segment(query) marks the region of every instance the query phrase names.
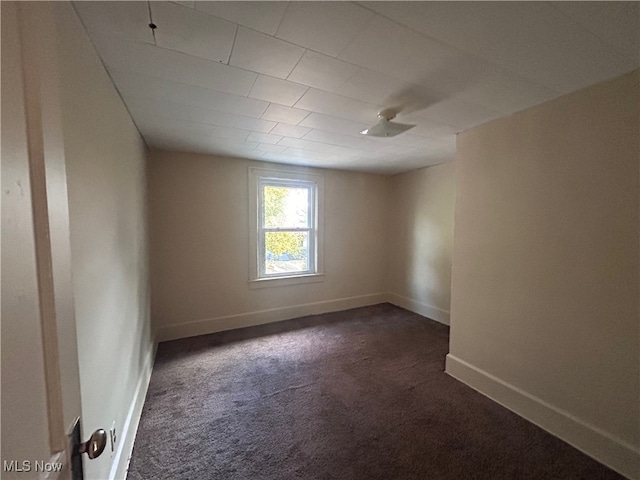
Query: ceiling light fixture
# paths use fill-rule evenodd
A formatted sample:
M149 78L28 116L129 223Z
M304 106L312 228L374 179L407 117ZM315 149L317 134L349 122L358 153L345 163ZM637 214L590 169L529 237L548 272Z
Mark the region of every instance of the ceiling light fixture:
M379 121L372 127L362 130L360 134L369 136L382 137L392 137L404 132L416 126L411 124L406 124L390 121L395 118L396 112L390 109L386 109L378 113L378 117Z

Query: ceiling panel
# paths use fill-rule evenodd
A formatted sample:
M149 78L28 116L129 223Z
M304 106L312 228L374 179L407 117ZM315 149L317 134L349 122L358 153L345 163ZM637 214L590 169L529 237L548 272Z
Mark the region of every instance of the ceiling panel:
M194 107L187 105L166 100L160 101L155 101L148 98L144 98L128 96L122 96L125 102L129 111L134 119L142 117L150 117L176 119L217 126L245 128L237 124L239 118L249 118L247 117L238 117L237 115L204 108ZM252 119L259 122L263 121Z
M422 117L429 121L438 122L457 127L461 131L497 118L501 117L502 114L469 102L455 98L451 98L431 105L427 108L413 114L406 115L403 119L410 121L417 120L412 117L416 115L418 123Z
M195 135L191 136L186 136L179 132L158 132L160 133L147 135L146 139L147 143L151 149L160 149L164 150L188 152L215 155L223 155L234 156L257 159L265 153L257 149L257 144L253 142L240 142L208 136Z
M367 128L373 124L375 119L368 123L354 121L314 112L306 117L300 124L300 126L319 129L356 136L361 137L359 132Z
M173 3L181 5L192 8L195 8L195 0L174 0L170 3Z
M378 107L375 105L326 92L321 90L310 88L296 104L296 107L325 114L356 121L375 121L377 117Z
M188 106L193 109L207 108L218 111L251 117L260 118L269 105L267 102L208 89L169 81L136 73L113 70L110 73L116 87L123 96L137 97L156 103L161 103L168 101Z
M284 123L278 123L271 132L271 133L294 138L300 138L307 134L311 129L306 127L291 125Z
M283 155L291 156L300 158L324 161L333 161L338 160L339 157L336 155L327 154L330 152L308 149L291 147L283 150Z
M307 51L298 63L288 78L289 80L327 91L332 92L339 87L356 72L358 68L353 65L316 52Z
M259 73L284 79L288 76L304 53L304 49L300 47L258 32L241 27L238 27L236 39L229 64Z
M396 149L399 146L403 146L412 149L423 149L437 142L438 140L422 136L414 135L411 133L406 133L406 134L393 137L383 138L379 138L373 137L379 142L385 144L390 148Z
M478 62L473 62L469 55L437 41L432 40L407 28L381 17L375 17L344 51L338 56L341 59L402 80L437 91L453 93L471 77L472 78L478 67Z
M414 4L402 2L369 2L368 7L431 38L455 47L559 92L567 92L614 76L633 68L621 55L601 41L585 28L565 16L559 14L555 8L544 2L421 2Z
M280 79L263 75L259 75L254 84L248 97L288 106L293 106L302 96L308 89L306 86Z
M265 144L277 144L283 137L279 135L275 135L271 134L263 133L252 132L247 139L249 141L253 141Z
M281 153L289 147L270 144L260 144L255 148L258 150L262 152L269 153Z
M250 155L245 158L253 158L258 157L265 152L255 150L258 145L254 142L244 142L218 138L207 135L185 135L184 132L164 131L159 131L146 134L145 140L151 149L158 149L199 153L217 155L217 154L236 155L242 154L242 156Z
M186 135L201 135L237 141L245 141L251 132L244 130L226 127L222 127L193 122L185 121L177 119L172 119L168 121L163 119L161 120L156 117L145 117L147 118L137 117L136 124L140 129L143 136L147 133L161 130L166 131L180 132Z
M355 4L348 2L292 2L288 5L287 10L276 34L277 37L316 51L335 57L348 45L362 27L368 22L372 15L369 11Z
M439 138L451 136L458 132L459 128L457 127L438 122L427 120L419 117L415 119L420 123L410 130L412 135L422 136L430 138ZM404 120L403 118L399 118L399 120Z
M154 31L157 46L166 48L222 63L228 63L236 31L237 26L233 23L214 17L200 14L191 8L167 2L150 2L153 21L157 27Z
M271 35L275 34L286 9L287 2L271 1L198 1L194 3L196 9L211 15L213 15L252 29Z
M523 77L510 72L497 69L487 69L480 74L476 75L473 81L468 83L455 95L459 98L470 101L505 114L510 114L544 102L559 96L559 92L528 80Z
M346 147L364 150L377 150L381 148L379 142L376 142L363 136L358 137L335 132L317 129L313 129L302 138L308 140Z
M456 133L499 117L514 113L636 68L640 62L640 3L634 2L213 2L73 2L91 40L149 146L293 163L392 173L453 159ZM393 108L399 122L417 124L410 131L392 138L363 137L359 132L376 123L379 110ZM155 41L148 25L151 14L157 26Z
M264 153L260 159L264 161L294 165L315 167L320 168L347 168L347 162L334 156L329 156L325 154L297 149L286 149L282 154L270 153Z
M328 144L321 142L316 142L307 140L284 137L277 145L285 146L296 149L300 149L333 155L342 156L343 157L353 155L359 152L355 149L334 145Z
M359 68L357 72L352 76L337 89L335 93L348 97L375 104L386 104L391 97L410 87L408 83L393 77L364 68Z
M87 31L91 34L104 34L129 40L153 44L154 40L152 32L148 26L150 19L148 4L144 2L116 1L110 2L88 1L72 2Z
M292 108L274 104L270 104L262 116L263 119L294 125L296 125L302 121L309 113L309 111L296 108Z
M313 129L303 137L303 139L313 141L325 143L333 145L355 148L360 148L363 142L361 139L354 136L345 135L340 133L325 131L326 130Z
M640 3L636 1L630 2L579 2L550 2L551 6L561 11L578 23L588 29L605 42L627 58L637 63L640 56Z
M102 60L110 70L114 70L139 73L171 81L200 87L211 88L224 92L240 95L247 95L257 77L255 73L232 67L208 60L151 45L132 42L97 35L93 37L95 46L101 53Z
M233 126L237 128L249 130L256 132L268 133L278 124L275 122L269 121L251 117L238 116Z

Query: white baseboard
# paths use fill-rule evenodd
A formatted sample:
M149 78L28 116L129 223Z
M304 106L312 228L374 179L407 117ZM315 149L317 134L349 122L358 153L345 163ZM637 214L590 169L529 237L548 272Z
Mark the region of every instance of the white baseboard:
M446 373L554 435L626 477L635 480L640 480L640 450L632 445L542 400L450 354L446 358Z
M252 326L300 317L309 315L320 314L360 307L387 302L387 293L372 294L283 307L236 314L178 324L158 327L158 341L165 341Z
M157 348L157 342L154 341L150 352L143 368L139 379L122 429L119 436L118 447L115 454L109 474L109 480L124 480L126 477L136 435L148 387L150 382L153 365Z
M400 307L418 314L446 325L450 325L450 312L428 304L421 302L417 300L404 297L395 293L389 292L387 295L388 302Z

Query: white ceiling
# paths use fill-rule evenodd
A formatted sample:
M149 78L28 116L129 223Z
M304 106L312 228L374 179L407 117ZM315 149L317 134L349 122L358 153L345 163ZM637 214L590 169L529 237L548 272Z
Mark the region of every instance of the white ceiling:
M75 8L143 137L151 148L215 154L286 163L393 174L450 160L455 154L455 133L635 69L640 65L640 4L635 2L278 2L111 2L74 2ZM397 121L418 124L413 130L392 138L363 137L359 131L374 124L381 108L405 105ZM154 35L148 26L150 18L157 26Z

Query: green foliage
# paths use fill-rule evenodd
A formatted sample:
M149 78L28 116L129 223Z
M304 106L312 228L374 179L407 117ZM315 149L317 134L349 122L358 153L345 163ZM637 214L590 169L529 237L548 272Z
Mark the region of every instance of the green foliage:
M305 233L301 232L267 232L265 242L266 251L278 256L287 253L293 256L299 256L304 252L303 244L305 237ZM286 187L267 186L264 192L264 203L265 225L270 227L284 224L285 218L285 201L288 191Z
M266 237L265 241L267 253L268 251L277 256L287 253L293 256L299 256L304 252L303 243L306 235L302 232L269 232Z
M270 227L280 225L284 220L285 199L287 194L287 187L266 186L264 192L265 226Z

